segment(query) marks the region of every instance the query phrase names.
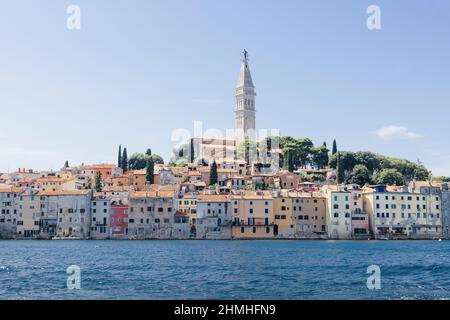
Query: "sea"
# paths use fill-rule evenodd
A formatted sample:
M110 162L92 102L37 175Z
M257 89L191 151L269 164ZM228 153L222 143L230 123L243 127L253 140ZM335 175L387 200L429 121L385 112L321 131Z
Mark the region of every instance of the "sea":
M0 241L0 299L133 299L244 299L321 300L338 299L351 300L396 299L450 299L450 241L373 241L265 240L189 240L106 241L58 240L42 241L38 240L26 241Z

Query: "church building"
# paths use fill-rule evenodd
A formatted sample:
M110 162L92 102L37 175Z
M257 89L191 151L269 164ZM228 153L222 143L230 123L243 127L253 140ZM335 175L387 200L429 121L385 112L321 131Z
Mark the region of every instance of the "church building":
M255 120L255 100L256 94L250 70L249 63L248 53L245 49L241 61L241 65L235 95L235 124L234 135L230 137L215 137L205 136L195 137L191 139L191 149L194 153L191 159L192 162L200 162L202 159L208 162L215 158L217 162L226 163L236 162L238 158L238 147L246 140L255 141L256 137Z

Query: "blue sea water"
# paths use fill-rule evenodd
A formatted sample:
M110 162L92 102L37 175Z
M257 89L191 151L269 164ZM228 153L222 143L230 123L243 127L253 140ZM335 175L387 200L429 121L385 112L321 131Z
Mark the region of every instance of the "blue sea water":
M270 241L0 241L0 299L450 299L450 241L280 241ZM71 265L78 265L81 269L81 290L68 290L66 268ZM381 290L369 290L366 285L368 274L367 267L371 265L378 265L381 269Z

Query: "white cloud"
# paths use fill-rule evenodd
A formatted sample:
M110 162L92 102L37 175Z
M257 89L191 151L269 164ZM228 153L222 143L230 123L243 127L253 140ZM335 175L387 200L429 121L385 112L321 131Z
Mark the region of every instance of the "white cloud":
M416 139L422 136L409 130L406 127L402 126L390 125L388 126L382 127L375 131L376 136L381 139L385 140L402 139Z

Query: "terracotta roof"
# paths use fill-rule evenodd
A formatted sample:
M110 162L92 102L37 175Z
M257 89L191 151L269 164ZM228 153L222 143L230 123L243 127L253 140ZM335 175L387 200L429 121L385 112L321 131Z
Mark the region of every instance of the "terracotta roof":
M199 195L197 202L228 202L230 201L229 196L225 195L212 195L202 194L204 195Z
M113 164L94 164L92 165L88 165L80 166L80 169L83 170L87 170L104 169L111 169L115 167L115 165Z
M12 186L4 188L0 188L0 193L4 193L19 192L20 190L19 188L15 188Z
M79 195L87 195L92 191L90 190L63 190L61 191L42 191L37 194L40 196L60 196Z
M175 196L175 191L136 191L138 192L134 192L130 193L129 198L171 198Z
M45 177L47 178L40 178L36 180L36 183L53 182L66 182L70 180L65 178L49 177Z

